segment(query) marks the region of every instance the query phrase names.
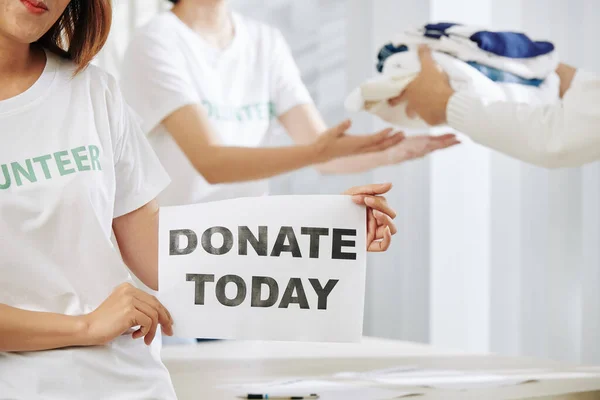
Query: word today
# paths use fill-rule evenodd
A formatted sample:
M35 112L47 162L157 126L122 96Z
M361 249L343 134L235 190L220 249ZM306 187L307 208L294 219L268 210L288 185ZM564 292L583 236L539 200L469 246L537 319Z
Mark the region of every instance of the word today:
M309 304L301 278L291 278L282 296L279 301L279 286L276 280L270 277L262 276L253 276L251 286L251 307L271 307L279 302L278 308L287 308L291 304L298 304L301 309L310 309ZM218 301L223 305L229 307L237 307L245 301L248 291L246 283L243 278L237 275L225 275L218 280L215 286L215 294ZM339 280L330 278L323 287L318 279L307 279L318 297L317 309L322 310L327 310L327 298ZM204 305L205 297L205 284L214 282L215 274L186 274L186 280L195 282L195 305ZM236 296L228 297L226 293L226 287L230 282L236 286ZM266 293L263 288L267 289Z

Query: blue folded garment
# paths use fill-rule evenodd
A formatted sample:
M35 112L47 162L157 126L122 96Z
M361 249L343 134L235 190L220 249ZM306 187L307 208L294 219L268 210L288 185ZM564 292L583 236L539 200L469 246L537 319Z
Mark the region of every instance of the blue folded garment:
M497 31L481 30L475 31L467 37L475 43L480 49L496 55L511 58L529 58L547 54L554 51L554 46L551 42L543 41L532 41L525 33ZM440 22L442 23L428 24L424 26L424 36L430 38L438 39L444 36L449 37L453 36L452 27L464 25L448 22Z
M498 55L511 58L529 58L547 54L554 50L554 44L544 41L533 41L523 33L507 32L499 32L481 31L470 36L470 39L478 44L478 47L485 51Z
M432 38L438 39L443 36L448 36L446 30L454 26L461 25L456 23L443 22L441 23L429 24L425 25L425 31L424 36Z
M485 65L472 61L467 61L466 63L473 67L490 79L495 82L502 83L513 83L538 87L543 83L543 79L526 79L504 70ZM390 43L382 47L378 54L377 70L381 73L387 58L397 53L409 51L409 48L405 45L396 46Z

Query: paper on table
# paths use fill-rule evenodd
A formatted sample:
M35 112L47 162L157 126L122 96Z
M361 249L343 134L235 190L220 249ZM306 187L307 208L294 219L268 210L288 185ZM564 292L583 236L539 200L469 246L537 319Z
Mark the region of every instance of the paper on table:
M159 229L159 298L173 316L175 336L208 338L358 342L362 337L366 265L366 237L365 208L353 203L348 196L270 196L259 198L247 198L161 209Z
M464 390L478 388L509 386L546 380L555 379L570 379L600 377L599 373L567 372L561 372L505 374L495 374L488 371L467 371L451 370L447 371L437 370L422 370L416 371L378 376L372 379L375 382L391 385L406 386L418 386Z
M358 383L344 382L322 379L290 379L274 381L265 383L257 383L234 385L227 386L228 389L234 389L240 392L240 395L251 393L269 394L271 396L299 396L314 393L318 394L320 400L386 400L418 395L422 393L414 391L374 387Z
M389 374L401 372L402 373L416 370L417 368L413 366L397 366L399 367L386 368L384 369L370 370L362 372L346 371L340 372L333 375L334 377L342 379L366 379L366 380Z

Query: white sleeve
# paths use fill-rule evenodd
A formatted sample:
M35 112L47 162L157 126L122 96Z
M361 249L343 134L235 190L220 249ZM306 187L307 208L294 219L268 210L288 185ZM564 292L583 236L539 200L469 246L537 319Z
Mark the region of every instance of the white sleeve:
M489 101L465 92L458 92L451 97L447 109L447 117L449 125L456 130L465 134L478 143L526 162L549 168L571 167L580 166L600 159L600 79L592 74L579 70L574 78L570 88L565 94L562 101L549 106L536 106L520 103Z
M116 191L114 203L114 218L121 216L138 209L153 200L170 183L170 179L161 164L142 131L140 125L140 119L124 101L115 80L111 79L109 83L109 108L111 136L113 145L115 180Z
M274 40L271 52L271 91L270 96L274 104L277 116L280 116L296 106L304 104L312 104L312 99L307 89L302 80L300 72L294 60L290 49L282 34L278 30L273 29Z
M201 103L198 95L193 89L186 65L184 55L171 44L176 41L168 34L162 35L158 33L154 35L145 33L135 37L130 44L123 60L120 83L124 95L127 102L142 119L142 126L144 133L148 134L167 117L176 110L186 105Z

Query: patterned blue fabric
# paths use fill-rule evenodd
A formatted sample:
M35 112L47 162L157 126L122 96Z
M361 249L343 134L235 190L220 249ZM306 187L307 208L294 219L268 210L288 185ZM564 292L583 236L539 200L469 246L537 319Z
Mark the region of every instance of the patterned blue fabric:
M425 25L425 31L424 36L436 39L438 39L443 36L449 36L446 34L446 30L451 27L456 26L461 24L445 22L430 24Z
M408 47L404 45L399 46L395 46L390 43L382 47L377 56L378 60L376 67L379 73L383 72L383 69L385 61L388 57L396 53L408 51Z
M526 79L518 76L506 71L501 70L474 62L466 62L470 65L486 76L490 79L495 82L502 83L513 83L531 86L538 87L544 82L540 79Z
M480 64L476 62L469 61L467 63L482 73L494 82L503 83L514 83L538 87L544 82L540 79L526 79L506 71ZM404 45L396 46L390 43L382 47L378 54L378 58L377 69L381 74L383 71L384 64L387 58L394 54L410 50Z
M512 58L528 58L548 54L554 50L554 45L546 41L532 41L526 34L515 32L507 32L501 31L497 32L489 31L479 31L470 36L469 39L477 44L480 49L497 55ZM446 22L440 22L442 23L428 24L424 25L424 36L430 38L439 39L443 36L448 37L452 35L445 31L454 26L461 26L461 24Z
M500 32L480 31L472 35L469 39L476 43L480 49L501 56L512 58L528 58L535 57L547 54L554 50L554 44L544 41L532 41L529 37L522 33L510 32Z

